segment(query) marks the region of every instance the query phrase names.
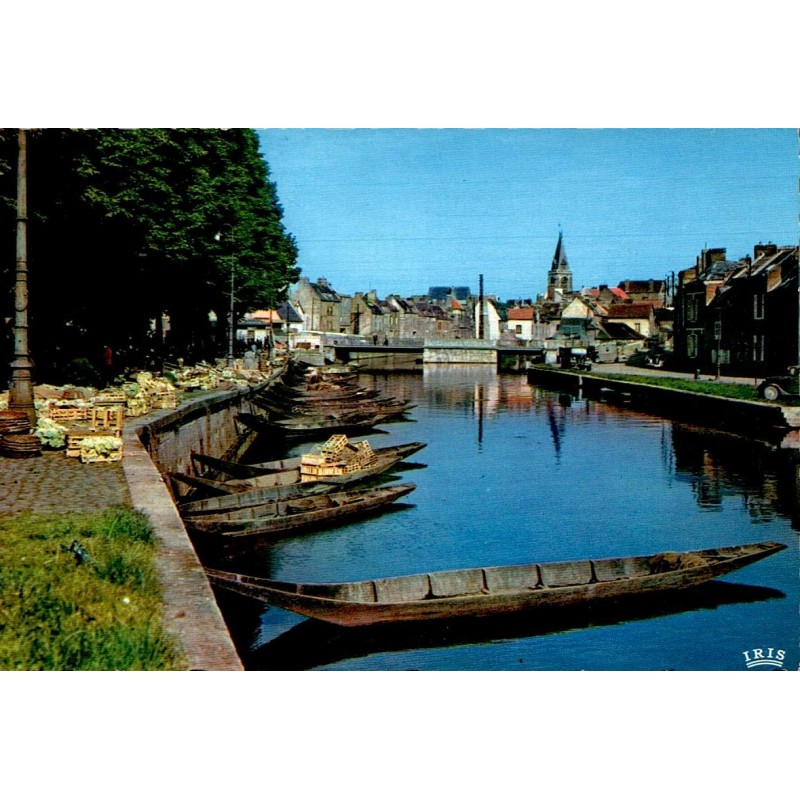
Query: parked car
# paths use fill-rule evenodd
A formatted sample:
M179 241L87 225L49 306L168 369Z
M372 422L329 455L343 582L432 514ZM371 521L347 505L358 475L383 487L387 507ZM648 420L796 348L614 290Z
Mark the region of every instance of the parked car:
M779 376L766 377L758 387L758 393L761 398L770 401L776 401L781 399L796 398L800 398L800 367L796 366L792 366L787 370L787 374Z

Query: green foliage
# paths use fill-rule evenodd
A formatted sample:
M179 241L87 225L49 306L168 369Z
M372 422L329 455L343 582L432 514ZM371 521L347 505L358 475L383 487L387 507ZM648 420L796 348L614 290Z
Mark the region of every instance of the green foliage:
M141 366L153 342L149 336L152 321L169 314L174 355L205 357L215 354L207 313L212 310L224 321L229 305L230 274L234 274L237 313L274 305L285 298L285 287L298 276L296 241L284 230L280 204L255 132L249 129L42 129L29 133L28 159L30 306L32 349L39 379L60 378L65 364L76 357L89 358L97 367L104 344L113 347L116 367ZM0 257L13 264L17 130L0 129ZM11 276L5 275L5 288L10 289Z
M653 376L654 377L624 374L603 374L603 377L635 383L657 386L710 395L747 400L758 400L757 392L754 386L740 383L727 383L723 381L715 381L684 379Z
M0 670L162 670L182 668L174 646L162 629L160 588L154 566L155 544L153 534L144 516L128 508L116 508L100 514L64 517L28 514L2 518L0 525Z

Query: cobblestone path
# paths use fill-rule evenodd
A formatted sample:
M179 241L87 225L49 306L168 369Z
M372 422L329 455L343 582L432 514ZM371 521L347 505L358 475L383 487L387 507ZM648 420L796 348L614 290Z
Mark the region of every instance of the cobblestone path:
M75 458L67 458L63 451L44 452L41 457L21 459L0 458L0 514L9 514L22 512L61 513L92 512L131 501L121 462L86 465Z

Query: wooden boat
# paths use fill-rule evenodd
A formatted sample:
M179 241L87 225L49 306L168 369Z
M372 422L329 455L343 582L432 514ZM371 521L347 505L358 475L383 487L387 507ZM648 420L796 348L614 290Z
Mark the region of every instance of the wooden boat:
M285 398L269 395L253 396L253 403L260 407L265 407L269 410L284 413L325 413L329 411L368 408L384 409L409 408L409 401L394 398L364 397L359 395L343 398Z
M302 456L272 461L249 464L242 464L198 453L192 452L191 457L196 469L198 464L219 473L225 473L234 478L245 479L282 471L293 470L299 470L302 460ZM425 448L427 444L420 442L411 442L406 444L375 448L373 451L377 457L387 456L403 460Z
M773 541L681 553L663 553L645 556L467 569L344 583L313 584L284 582L210 569L206 570L212 584L304 615L347 626L460 617L478 617L511 612L569 608L580 604L621 597L687 588L716 578L781 551L787 546Z
M361 402L353 402L349 401L308 405L288 405L276 404L267 400L257 398L253 398L252 403L262 410L267 412L276 419L303 419L316 417L321 418L355 414L384 414L393 413L399 415L406 413L415 407L404 401L382 402L369 401Z
M398 484L390 486L364 490L321 495L277 502L230 512L188 518L185 523L189 529L199 534L213 535L222 539L257 536L273 536L298 529L338 523L355 516L371 513L410 493L417 487L413 484Z
M193 476L180 473L171 473L170 477L176 480L185 482L189 485L207 488L212 496L227 494L242 494L261 489L282 489L288 490L295 486L319 487L314 493L332 492L343 486L360 482L389 471L403 460L400 455L382 454L371 463L361 468L339 475L327 475L317 478L304 478L300 466L259 475L248 478L235 478L225 481L202 478L198 479Z
M184 518L201 517L210 514L219 514L251 507L262 506L281 500L288 500L320 494L341 491L343 486L320 481L264 487L259 487L226 493L195 500L191 499L179 504L179 511Z
M366 400L379 398L380 391L360 388L345 389L332 391L304 391L290 390L282 386L274 386L255 396L278 402L285 403L289 402L294 403L312 403L332 401L339 401L357 399Z
M289 421L271 420L259 415L244 413L237 414L237 420L248 427L259 432L282 438L303 439L323 438L335 433L350 433L369 430L386 421L388 417L378 414L366 416L362 415L336 418L293 420Z
M194 499L195 494L178 501L180 514L185 517L207 513L213 513L265 504L282 500L286 501L334 491L337 486L322 482L309 482L277 483L269 486L248 488L243 486L230 486L221 482L205 479L205 484L216 490L204 492L206 496L200 495L200 499ZM195 477L172 472L171 477L179 481L188 481L190 486Z

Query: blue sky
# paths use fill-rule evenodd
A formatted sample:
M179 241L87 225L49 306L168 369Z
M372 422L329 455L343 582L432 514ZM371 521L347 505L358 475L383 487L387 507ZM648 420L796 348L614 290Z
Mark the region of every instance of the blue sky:
M303 275L313 280L323 275L342 293L374 289L380 293L423 294L429 285L467 285L477 292L478 275L483 272L486 291L506 300L542 295L561 225L575 288L632 279L660 278L690 266L703 247L726 247L730 258L745 256L757 242L798 243L798 142L796 129L303 129L260 129L262 149L277 187L287 229L297 238Z

